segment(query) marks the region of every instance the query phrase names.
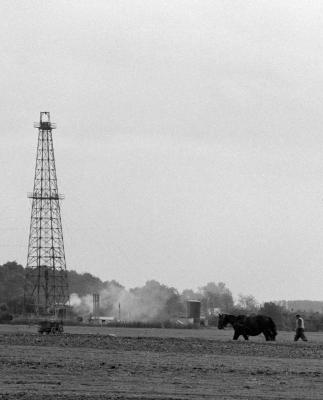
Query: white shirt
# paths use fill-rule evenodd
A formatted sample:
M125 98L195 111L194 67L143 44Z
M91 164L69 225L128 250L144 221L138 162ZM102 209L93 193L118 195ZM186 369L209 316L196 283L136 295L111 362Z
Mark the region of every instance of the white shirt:
M296 319L296 328L300 328L304 329L304 322L303 318L300 317Z

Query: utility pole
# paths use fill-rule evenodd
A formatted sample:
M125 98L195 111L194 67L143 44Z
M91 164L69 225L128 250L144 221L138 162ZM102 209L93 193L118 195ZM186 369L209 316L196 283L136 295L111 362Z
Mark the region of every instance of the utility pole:
M32 205L26 273L25 292L25 305L33 308L37 316L51 314L61 318L66 317L66 308L69 298L68 284L63 237L60 208L60 201L64 198L58 192L52 132L57 126L50 121L50 112L40 112L40 122L33 125L38 129L38 140L33 192L27 195L32 199Z

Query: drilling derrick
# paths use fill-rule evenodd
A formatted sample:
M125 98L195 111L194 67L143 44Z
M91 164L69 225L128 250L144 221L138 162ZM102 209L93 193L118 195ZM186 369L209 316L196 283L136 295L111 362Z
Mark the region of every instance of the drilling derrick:
M33 127L38 128L38 141L33 192L27 195L32 199L32 205L26 273L25 299L32 307L37 315L43 315L49 313L62 316L66 309L66 304L69 299L66 265L60 209L60 201L64 198L58 192L52 133L57 126L50 121L50 112L40 112L40 123L35 123Z

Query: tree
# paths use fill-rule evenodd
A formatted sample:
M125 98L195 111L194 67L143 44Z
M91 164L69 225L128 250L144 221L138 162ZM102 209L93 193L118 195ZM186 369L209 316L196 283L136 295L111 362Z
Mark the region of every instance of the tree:
M89 273L80 274L73 270L67 272L68 277L69 289L70 293L76 293L80 296L84 296L89 294L98 293L103 287L103 282L98 278Z
M258 311L259 306L254 296L250 295L247 295L239 294L237 306L241 309L246 311L250 313L253 313Z
M202 295L202 300L203 308L205 308L206 313L210 314L214 313L216 309L219 309L223 312L229 312L232 308L234 304L232 294L230 290L226 287L225 283L221 282L217 284L213 282L209 282L204 286L199 289Z
M181 297L183 301L192 300L201 300L201 293L197 293L195 292L191 289L184 289L181 295Z
M169 294L170 295L166 302L165 307L165 311L169 318L172 317L180 317L184 315L186 310L186 309L182 300L181 297L176 289L172 288L170 289L174 292Z
M14 312L15 304L23 302L24 290L25 275L24 268L16 262L14 261L12 262L8 262L0 266L0 303L5 303L8 307L6 311L10 312Z

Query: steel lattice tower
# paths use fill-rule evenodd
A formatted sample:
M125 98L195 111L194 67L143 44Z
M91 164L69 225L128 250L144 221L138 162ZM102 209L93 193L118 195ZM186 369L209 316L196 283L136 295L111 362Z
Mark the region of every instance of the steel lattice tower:
M60 208L60 201L64 197L58 193L57 181L52 134L52 130L56 128L55 124L50 121L50 112L40 112L40 123L35 123L33 127L38 128L38 141L33 192L27 195L32 199L32 205L26 273L25 297L32 302L37 315L52 313L57 314L58 310L64 309L69 299L67 275Z

